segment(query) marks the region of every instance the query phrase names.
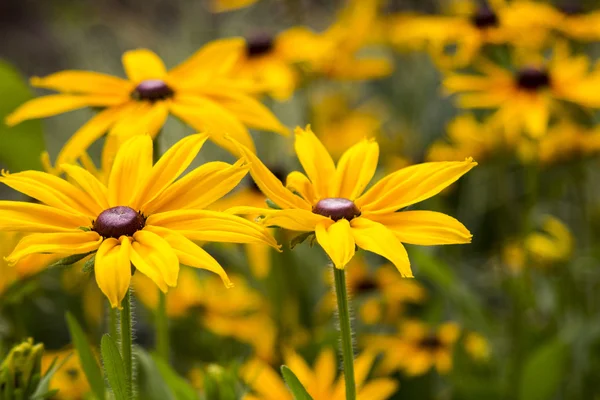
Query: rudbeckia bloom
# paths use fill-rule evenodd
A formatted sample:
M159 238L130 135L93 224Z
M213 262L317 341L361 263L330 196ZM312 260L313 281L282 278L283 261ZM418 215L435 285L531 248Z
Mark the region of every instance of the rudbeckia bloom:
M94 72L69 70L42 77L31 78L31 85L62 92L27 101L5 119L8 125L14 125L24 120L51 116L86 107L99 107L103 109L79 129L64 146L58 156L56 164L73 163L92 143L105 134L130 136L133 132L156 137L170 113L196 130L209 132L213 141L226 147L230 144L222 135L226 133L253 149L253 143L247 127L272 131L284 134L289 132L266 107L247 94L249 90L247 82L242 83L231 75L234 66L241 55L245 45L242 38L215 41L206 45L181 64L168 71L160 58L150 50L142 49L125 52L122 60L127 79Z
M31 171L2 175L0 182L37 200L42 204L0 200L0 231L33 232L21 240L7 259L12 264L31 254L42 253L60 254L65 256L95 252L95 275L98 285L113 307L119 307L129 287L132 272L131 264L141 273L150 278L163 292L177 284L180 263L194 267L207 269L220 275L226 285L232 285L217 261L192 241L208 241L246 243L267 243L277 248L276 242L265 229L240 217L202 209L230 191L247 173L242 161L233 165L217 162L204 164L176 181L191 163L207 138L206 134L195 134L182 139L167 151L153 167L152 139L147 135L139 135L128 140L119 148L106 186L80 166L61 164L70 181L43 172Z
M514 70L507 69L487 61L481 61L475 66L482 74L472 75L452 73L444 80L443 85L448 93L458 93L458 107L472 109L476 108L496 110L490 121L494 125L504 128L509 138L515 138L520 132L524 131L533 137L538 138L546 133L550 116L561 111L559 100L568 100L586 105L576 97L581 95L581 85L588 74L589 60L585 55L570 57L565 46L557 45L552 59L545 63L537 61ZM588 87L587 91L596 90Z
M390 260L404 277L413 277L408 257L402 242L422 245L470 243L472 235L460 222L444 214L430 211L397 211L433 196L458 179L477 164L470 159L460 162L425 163L408 167L386 176L365 192L366 188L376 171L379 151L378 144L371 140L364 140L347 150L341 157L336 168L331 156L309 127L305 130L296 128L295 151L307 175L297 171L291 172L286 178L286 186L248 149L240 145L240 152L247 157L252 177L265 195L283 210L262 211L266 215L265 224L302 232L315 232L317 241L329 256L336 268L344 268L354 255L356 246L378 254ZM257 209L242 207L231 212L248 213L257 212Z
M346 398L343 378L335 379L338 368L338 363L333 349L327 349L320 352L312 368L307 362L294 352L285 352L284 357L285 363L296 375L307 391L314 400L342 400ZM244 395L243 400L292 400L293 397L280 375L262 360L254 359L243 366L241 370L242 379L251 387L251 394ZM384 400L390 398L396 391L399 384L390 378L379 378L368 381L367 377L375 360L375 354L370 352L364 352L355 358L356 374L357 400Z

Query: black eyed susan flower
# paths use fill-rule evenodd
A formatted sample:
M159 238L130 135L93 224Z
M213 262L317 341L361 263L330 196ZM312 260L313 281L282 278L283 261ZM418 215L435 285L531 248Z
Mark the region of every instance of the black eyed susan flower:
M366 188L376 171L379 152L378 144L371 140L364 140L352 147L343 154L336 166L328 152L308 126L306 130L296 128L295 151L307 175L297 171L289 173L285 187L251 151L240 145L240 150L248 159L252 176L263 193L282 209L266 212L265 224L302 232L315 232L317 241L329 256L335 266L342 269L354 256L356 246L383 256L392 262L404 277L413 277L408 256L402 243L425 245L467 243L471 242L471 234L460 222L444 214L430 211L397 211L433 196L458 179L477 164L470 159L460 162L425 163L408 167L386 176L365 192ZM256 209L242 207L230 212L255 213Z
M28 119L46 117L85 107L99 107L103 109L79 129L65 145L58 156L56 164L73 163L96 140L108 132L112 135L130 135L133 131L156 137L170 113L197 130L209 132L213 141L226 147L231 143L223 139L222 132L226 132L248 147L253 149L253 143L246 127L272 131L284 134L289 132L266 107L250 96L247 82L241 83L231 75L234 66L243 53L245 45L243 38L216 40L206 45L181 64L168 71L160 58L150 50L138 49L124 53L122 60L127 79L94 72L69 70L56 73L42 78L35 77L30 80L33 86L58 91L62 93L42 97L26 102L6 118L6 124L13 125Z
M2 175L0 182L37 200L42 204L0 200L0 231L20 231L33 233L22 239L7 259L12 264L31 254L42 253L59 254L65 256L95 252L95 275L98 285L113 307L119 306L129 287L132 272L131 265L148 277L164 292L177 284L180 263L209 270L220 275L226 285L231 285L227 275L217 261L192 241L209 241L243 243L267 243L277 248L276 242L265 229L240 217L203 209L232 189L243 177L247 168L241 161L233 165L217 162L204 164L180 179L176 180L190 164L208 137L204 134L196 134L182 139L166 152L153 167L152 139L147 135L138 135L128 140L119 148L106 186L80 166L61 164L70 181L64 180L48 173L29 171Z

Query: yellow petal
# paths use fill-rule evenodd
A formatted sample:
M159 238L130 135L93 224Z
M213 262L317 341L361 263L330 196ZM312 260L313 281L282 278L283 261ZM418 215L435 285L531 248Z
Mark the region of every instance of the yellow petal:
M235 188L246 174L249 169L244 160L240 160L233 165L222 162L210 162L202 165L175 182L171 185L152 201L141 208L148 215L158 212L162 212L181 209L204 209L216 201Z
M146 49L137 49L125 52L122 57L122 61L124 69L130 81L137 84L144 80L153 79L165 79L167 72L163 62L154 52Z
M94 107L108 107L122 104L129 99L117 96L97 95L77 95L55 94L36 98L26 102L6 117L5 121L7 125L13 126L25 120L39 118L43 118L60 114L89 106Z
M377 168L379 153L379 146L374 140L365 140L353 146L343 154L337 166L335 178L336 185L336 189L332 196L353 200L360 196L373 177Z
M130 139L121 146L116 156L110 175L108 185L108 191L109 201L111 206L131 206L139 188L151 171L153 159L153 144L150 136L136 136Z
M313 184L317 197L320 199L328 197L332 197L333 185L335 174L335 166L331 157L323 145L314 134L308 125L304 131L300 128L296 128L295 133L295 150L300 161L307 175Z
M75 165L63 164L60 167L67 175L73 181L92 197L96 204L98 204L101 210L104 210L110 207L108 200L108 192L106 186L102 183L91 173L85 169Z
M407 252L402 244L391 231L381 224L362 217L351 220L352 233L357 246L386 258L394 264L403 277L413 277Z
M178 258L180 263L191 267L205 269L219 275L226 287L232 287L233 285L223 268L212 256L203 249L182 235L170 230L154 226L147 226L144 230L152 232L163 238L170 246Z
M395 213L379 215L372 215L368 218L382 224L392 231L401 242L406 243L420 245L436 245L451 244L470 243L472 236L462 223L455 219L442 213L430 211L404 211Z
M276 372L265 362L257 358L251 360L241 367L240 371L241 377L259 396L255 397L250 395L245 395L244 400L292 400L292 397L280 375Z
M51 174L38 171L24 171L13 174L4 174L0 178L1 182L14 189L38 200L52 207L76 214L79 213L95 219L103 209L92 197L82 190L76 187L67 181Z
M59 254L64 256L87 253L98 249L102 241L102 237L95 232L89 232L80 231L76 232L52 233L31 234L22 238L12 252L6 259L12 265L27 255L39 253L48 253Z
M211 12L216 13L231 11L241 8L249 6L257 2L259 0L210 0L210 8Z
M303 385L307 390L312 392L316 382L316 378L312 370L305 360L298 354L292 350L285 350L284 353L284 357L285 365L292 370L297 377Z
M108 299L112 308L122 308L121 303L127 292L131 281L131 263L130 259L131 249L129 238L123 236L121 241L111 238L104 240L100 246L95 258L95 276L97 284L100 289Z
M330 347L320 352L315 362L314 367L315 376L318 377L317 382L317 393L326 393L329 391L335 380L337 369L337 358L334 352Z
M167 241L158 235L146 229L137 232L133 234L132 253L132 261L135 267L139 269L142 273L152 279L160 288L163 282L172 287L176 286L179 273L179 261L176 254Z
M389 378L378 378L370 381L359 390L357 396L359 399L380 400L384 400L388 399L398 390L399 384L396 380Z
M298 171L292 171L287 177L285 182L286 188L295 193L297 193L310 204L316 204L319 200L316 196L313 185L312 184L306 175Z
M130 93L133 89L133 85L129 81L113 76L101 73L87 71L68 70L62 71L43 77L33 77L29 80L32 86L64 92L77 93L100 94L121 96L125 98L129 97Z
M81 227L90 227L92 224L92 220L84 215L71 213L52 207L40 204L12 201L0 201L0 231L35 232L64 232L72 231Z
M418 164L404 168L383 178L372 187L362 196L358 198L355 202L365 216L369 213L392 213L406 206L422 201L435 195L453 183L478 164L468 157L464 162L434 162Z
M153 225L173 230L194 241L208 241L232 243L257 243L267 244L279 250L279 246L266 227L264 227L240 217L221 212L202 210L176 210L150 215L146 222L149 225Z
M353 257L355 252L355 243L351 231L349 222L344 218L332 224L320 223L316 225L315 231L317 241L326 252L336 268L343 269Z
M438 334L440 341L445 344L449 345L455 342L458 338L460 334L460 329L458 324L452 322L448 322L441 325L438 330Z
M440 374L445 374L451 371L453 363L452 356L449 351L439 351L435 356L435 365L437 369Z
M547 132L548 124L550 117L550 112L549 101L544 98L535 98L528 102L526 110L522 115L524 116L525 127L528 133L534 138L540 138Z
M264 194L281 208L297 208L307 210L312 208L310 203L300 197L295 195L289 190L284 187L282 183L262 162L251 150L243 146L237 145L239 153L248 160L251 174L257 185Z
M330 224L334 223L331 219L318 214L315 214L310 211L299 209L289 209L287 210L277 210L271 213L267 213L264 223L269 226L276 226L290 230L304 232L310 232L315 231L317 224Z

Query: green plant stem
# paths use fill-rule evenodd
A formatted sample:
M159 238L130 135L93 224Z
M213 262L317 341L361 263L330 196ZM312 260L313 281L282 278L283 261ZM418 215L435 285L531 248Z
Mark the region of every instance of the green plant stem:
M168 361L169 357L169 338L166 294L159 290L159 300L156 312L155 319L156 350L159 356L163 358L163 360Z
M122 307L123 307L120 313L121 319L121 344L122 358L124 362L129 398L132 398L134 384L133 379L133 355L132 348L133 344L132 337L132 324L131 301L131 287L123 300Z
M118 313L117 309L113 308L112 308L109 303L109 333L110 335L114 340L118 340Z
M352 335L350 319L350 312L348 302L348 298L344 270L333 267L334 272L335 288L337 300L341 338L343 361L346 392L346 400L356 400L356 387L354 373L354 357L352 341Z

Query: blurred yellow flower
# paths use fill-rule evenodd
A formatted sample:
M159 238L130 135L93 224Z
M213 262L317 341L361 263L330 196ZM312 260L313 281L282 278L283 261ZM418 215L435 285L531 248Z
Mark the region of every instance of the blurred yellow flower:
M343 377L336 379L338 368L338 361L333 349L326 349L320 352L312 368L307 362L294 352L289 351L284 354L284 362L295 374L314 400L345 400L345 389ZM260 360L254 359L245 364L241 370L242 379L251 389L251 394L244 395L243 400L293 400L293 397L280 375L272 367ZM363 352L354 359L356 377L357 399L362 400L384 400L390 398L398 388L398 383L390 378L380 378L367 380L368 375L375 360L375 355L370 352Z
M255 147L247 127L288 134L288 131L266 107L248 94L247 83L242 84L232 74L234 67L243 53L245 44L243 39L235 38L214 41L206 45L180 65L168 71L160 58L150 50L141 49L125 52L122 61L128 80L95 72L69 70L56 73L43 78L33 77L30 82L33 86L60 91L62 93L45 96L26 102L6 118L6 123L12 126L24 120L51 116L86 107L100 107L104 109L79 129L64 146L57 158L56 165L73 162L82 155L90 145L105 134L130 136L140 134L147 134L154 138L166 122L168 115L172 114L197 130L209 132L211 139L221 146L231 149L230 142L222 136L227 133L251 149Z
M69 357L65 363L53 376L50 381L49 390L57 389L60 391L51 398L57 400L81 400L86 399L91 390L82 368L80 360L77 354L74 350L63 350L61 351L46 351L42 359L42 372L46 373L55 358L59 364L67 357Z
M464 340L464 346L467 353L474 359L478 361L487 361L490 357L491 352L489 344L487 340L480 334L476 332L470 332L465 335Z
M458 179L477 164L470 159L460 162L425 163L404 168L383 178L363 194L376 171L379 152L378 143L366 139L352 147L343 154L336 167L331 157L323 145L309 128L305 130L296 128L295 147L298 158L308 176L296 170L287 176L286 186L249 150L240 145L240 150L248 160L252 177L265 195L282 209L278 210L259 210L249 207L241 207L230 212L249 213L263 212L266 216L265 225L303 232L315 232L317 241L328 255L336 268L344 268L354 255L356 246L383 256L392 262L404 277L412 277L409 259L402 242L423 245L470 243L472 235L460 222L444 214L430 211L397 211L435 195Z
M411 376L423 375L435 367L439 373L444 374L452 370L454 345L460 335L460 330L457 324L449 322L440 325L435 331L422 322L414 320L410 320L402 323L399 334L392 336L371 336L367 338L366 347L383 353L383 358L380 368L385 373L400 370Z
M46 253L68 255L95 252L95 276L99 287L110 301L112 307L119 307L129 287L132 263L140 273L147 275L164 292L177 284L180 263L194 267L207 269L220 275L225 285L232 286L226 273L216 260L192 241L209 241L243 243L264 243L278 248L276 241L264 228L241 217L202 209L232 190L248 171L241 161L233 165L221 162L206 163L175 182L191 163L207 139L207 135L195 134L182 139L171 147L153 167L153 144L151 138L145 135L135 136L119 147L107 185L79 166L65 164L61 166L73 183L47 173L31 171L2 175L0 181L12 188L39 200L42 204L0 200L0 231L33 232L21 240L7 259L12 264L31 254Z

